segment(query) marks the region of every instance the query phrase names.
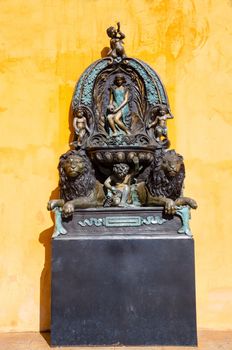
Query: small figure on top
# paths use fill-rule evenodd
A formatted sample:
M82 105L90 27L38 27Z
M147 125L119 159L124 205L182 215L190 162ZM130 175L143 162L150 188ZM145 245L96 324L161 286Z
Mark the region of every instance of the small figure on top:
M112 26L107 29L107 35L111 38L110 43L110 51L108 52L108 56L110 56L114 58L120 57L122 58L126 57L125 48L124 50L123 43L124 45L123 39L125 38L125 34L122 33L120 29L120 22L118 22L117 25L117 30L116 28Z

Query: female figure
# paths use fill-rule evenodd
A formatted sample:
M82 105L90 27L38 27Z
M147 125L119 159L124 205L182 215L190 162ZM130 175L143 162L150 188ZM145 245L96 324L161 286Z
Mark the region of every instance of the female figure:
M113 132L113 136L116 136L118 133L116 126L117 127L122 130L128 135L130 135L130 133L128 129L125 124L125 121L126 117L129 113L128 101L129 97L129 92L127 88L122 85L125 83L125 79L123 75L116 75L114 82L115 86L111 87L110 96L110 103L107 109L109 114L107 115L107 119L111 128Z

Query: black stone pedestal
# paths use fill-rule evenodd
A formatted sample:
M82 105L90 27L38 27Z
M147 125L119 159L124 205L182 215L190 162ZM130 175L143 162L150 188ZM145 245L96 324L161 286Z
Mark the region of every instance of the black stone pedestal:
M194 240L184 235L177 235L163 236L158 234L154 235L131 234L130 236L116 235L94 235L94 229L92 226L92 235L60 236L54 239L52 243L52 302L51 345L185 345L197 345L195 301L194 252Z

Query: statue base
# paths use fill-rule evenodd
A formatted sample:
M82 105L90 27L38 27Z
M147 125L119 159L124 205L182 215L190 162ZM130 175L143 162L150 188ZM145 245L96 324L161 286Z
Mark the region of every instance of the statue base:
M81 226L75 233L73 229L78 222L95 217L97 209L85 209L74 213L73 219L68 222L70 233L56 237L52 242L52 293L51 344L55 346L90 345L156 345L193 346L197 344L195 298L194 254L194 240L185 235L180 235L171 230L172 220L166 225L166 234L161 224L144 225L144 228L150 227L149 232L141 229L143 225L120 228L119 233L116 227L84 225L84 234ZM103 217L121 217L126 216L127 220L132 217L127 210L109 208L110 213ZM133 210L133 218L138 216L147 218L150 214L144 207L140 213L140 209ZM153 215L157 217L159 209L153 209ZM107 224L116 223L111 218ZM98 234L101 228L103 234ZM82 219L77 219L80 214Z

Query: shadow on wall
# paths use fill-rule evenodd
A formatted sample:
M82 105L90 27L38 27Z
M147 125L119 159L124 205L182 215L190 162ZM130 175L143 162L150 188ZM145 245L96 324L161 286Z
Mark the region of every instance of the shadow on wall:
M51 239L54 229L54 225L53 226L41 232L39 236L39 242L44 246L45 250L45 257L44 266L41 274L40 281L40 332L47 332L50 331L51 313ZM51 194L49 199L55 199L59 198L59 191L58 186ZM42 335L49 345L50 340L49 335L44 333ZM54 223L54 215L50 212L51 217Z
M110 50L110 48L108 47L104 47L101 51L101 58L103 58L107 57Z
M72 142L76 141L76 135L74 131L73 122L73 114L72 103L72 99L70 104L69 111L68 119L69 123L69 129L70 133L69 138L69 147ZM75 90L74 88L73 94L74 94ZM73 100L73 97L72 98Z
M44 246L45 250L45 258L43 270L42 269L40 280L40 332L49 345L50 343L50 335L49 335L51 319L51 239L54 229L54 224L53 226L41 232L39 236L39 242ZM69 144L77 139L73 127L73 119L72 102L71 100L69 111L69 127L70 133L69 140ZM51 194L49 199L59 199L59 188L57 187ZM102 58L106 57L110 49L109 47L104 47L101 52L101 56ZM54 223L54 216L52 212L50 212L51 217Z

